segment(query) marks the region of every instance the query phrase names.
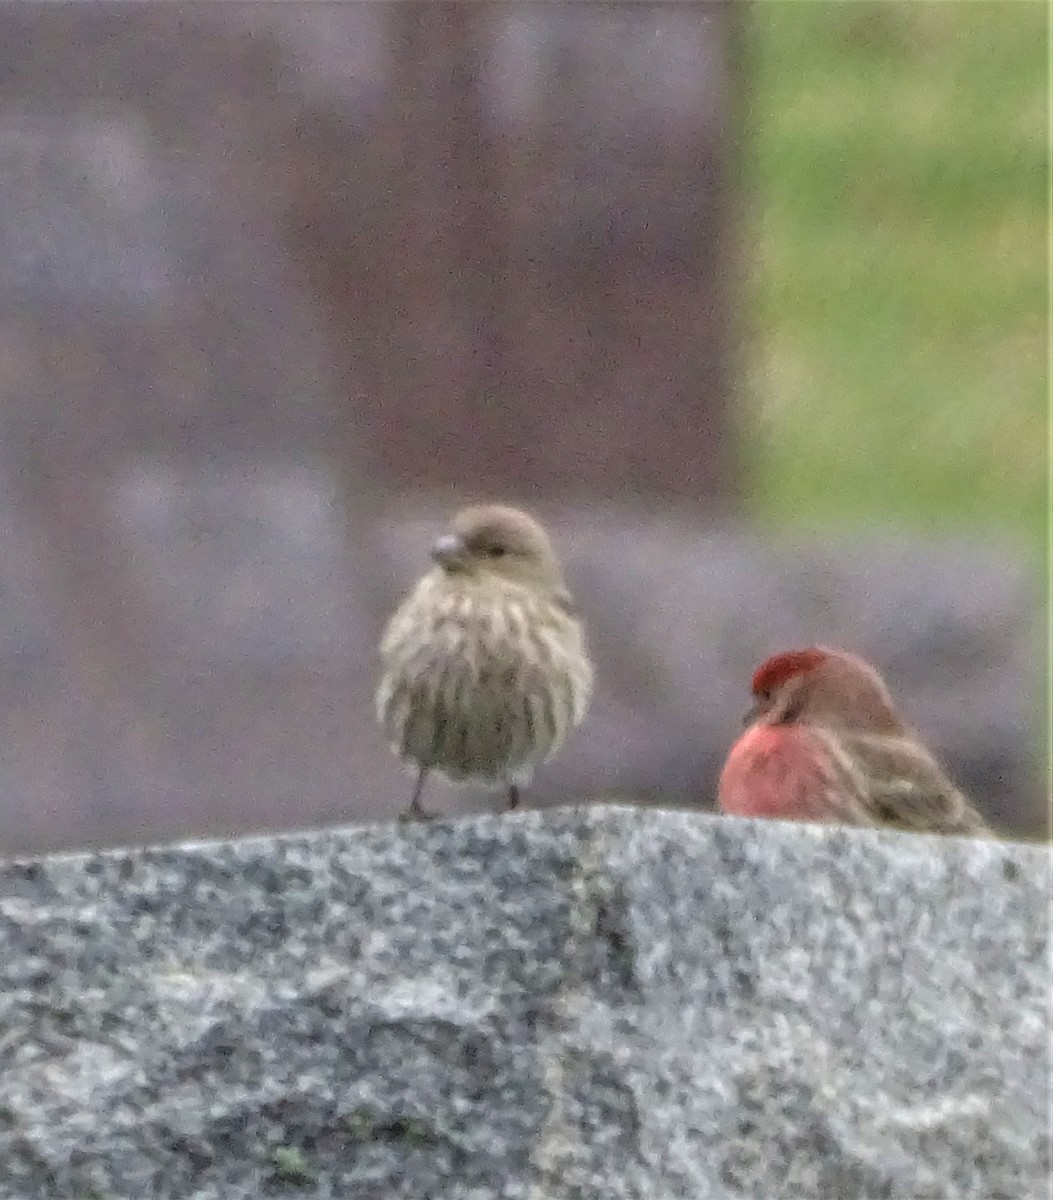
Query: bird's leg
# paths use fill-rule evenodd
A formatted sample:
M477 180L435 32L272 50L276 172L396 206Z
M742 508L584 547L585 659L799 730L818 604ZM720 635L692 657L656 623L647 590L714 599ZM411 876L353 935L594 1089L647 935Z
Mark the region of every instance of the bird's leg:
M421 798L424 784L427 774L427 767L421 767L418 772L409 807L406 811L401 814L399 819L404 822L426 820L432 816L422 807Z
M514 783L510 783L508 787L508 811L514 811L520 806L521 798L521 794L519 786Z

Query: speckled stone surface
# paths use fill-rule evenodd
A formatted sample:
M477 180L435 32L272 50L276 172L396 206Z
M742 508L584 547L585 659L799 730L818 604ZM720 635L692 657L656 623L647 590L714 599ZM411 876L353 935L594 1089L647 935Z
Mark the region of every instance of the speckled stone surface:
M352 1200L711 1200L760 1198L1040 1200L1049 1194L1049 850L1043 847L737 821L687 813L593 808L0 864L0 1199L5 1200L229 1200L305 1196Z

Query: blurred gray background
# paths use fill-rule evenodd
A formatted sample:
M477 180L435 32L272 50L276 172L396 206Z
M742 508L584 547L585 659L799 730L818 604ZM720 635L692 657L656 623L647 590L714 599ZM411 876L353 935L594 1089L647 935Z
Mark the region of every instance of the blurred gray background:
M601 683L591 720L530 791L533 804L618 796L643 803L711 805L717 771L747 703L750 670L772 651L815 639L855 647L877 660L913 718L991 818L1022 835L1043 832L1046 804L1038 768L1039 608L1033 565L1008 542L903 532L875 518L865 534L766 529L745 503L755 485L744 358L754 314L747 304L751 33L747 5L695 4L11 4L0 14L0 850L7 853L394 817L410 787L372 725L373 645L388 610L427 562L427 549L450 509L477 498L518 499L552 522L594 644ZM435 807L464 812L495 800L434 786Z

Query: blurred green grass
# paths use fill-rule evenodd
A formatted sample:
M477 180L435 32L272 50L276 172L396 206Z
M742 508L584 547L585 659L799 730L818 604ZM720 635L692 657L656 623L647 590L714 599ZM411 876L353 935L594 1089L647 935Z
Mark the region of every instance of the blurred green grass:
M752 93L747 153L749 301L747 334L755 515L766 525L813 528L862 522L1008 535L1041 557L1047 541L1048 417L1047 295L1048 231L1047 15L1042 0L758 0L751 10Z

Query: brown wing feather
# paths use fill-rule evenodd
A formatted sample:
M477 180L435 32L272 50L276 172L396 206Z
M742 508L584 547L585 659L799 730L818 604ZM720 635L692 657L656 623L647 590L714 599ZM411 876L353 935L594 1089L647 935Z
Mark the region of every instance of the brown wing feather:
M845 734L841 739L845 754L852 762L861 782L865 805L874 822L913 831L980 836L991 836L991 830L973 805L953 783L928 751L913 738Z

